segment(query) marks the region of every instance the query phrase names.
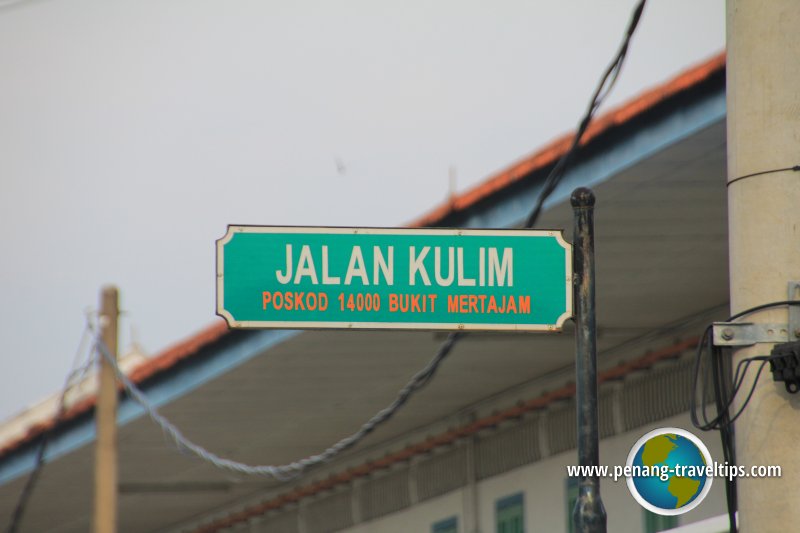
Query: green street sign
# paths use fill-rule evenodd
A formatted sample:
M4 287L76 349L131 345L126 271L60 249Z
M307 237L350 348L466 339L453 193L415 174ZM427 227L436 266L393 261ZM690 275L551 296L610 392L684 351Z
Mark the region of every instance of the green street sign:
M217 242L217 312L233 328L332 329L413 329L459 331L558 331L572 314L572 248L559 231L513 230L343 228L231 226L225 236Z

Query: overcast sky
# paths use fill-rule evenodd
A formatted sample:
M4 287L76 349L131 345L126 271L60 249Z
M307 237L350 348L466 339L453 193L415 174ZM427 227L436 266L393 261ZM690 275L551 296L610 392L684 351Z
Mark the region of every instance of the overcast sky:
M162 0L27 0L0 9L0 229L3 247L0 273L2 287L0 421L60 389L83 330L85 308L96 308L98 291L105 282L119 285L122 296L122 350L135 338L152 355L214 321L214 244L229 223L396 226L409 221L448 197L450 167L456 168L456 190L464 190L575 126L600 75L617 49L635 0L368 1ZM724 0L650 0L619 83L608 103L613 105L724 49Z

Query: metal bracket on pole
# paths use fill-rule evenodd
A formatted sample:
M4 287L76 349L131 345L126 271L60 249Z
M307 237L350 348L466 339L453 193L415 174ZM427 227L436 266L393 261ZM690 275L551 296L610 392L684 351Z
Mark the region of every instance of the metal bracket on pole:
M790 340L786 324L740 322L715 322L713 325L713 345L718 346L729 347L736 346L738 347L754 345L760 343L774 343L787 342Z
M800 306L790 305L788 324L774 323L730 322L713 322L713 345L718 346L736 347L749 346L761 343L782 343L800 339ZM800 300L800 282L793 281L788 283L788 301Z

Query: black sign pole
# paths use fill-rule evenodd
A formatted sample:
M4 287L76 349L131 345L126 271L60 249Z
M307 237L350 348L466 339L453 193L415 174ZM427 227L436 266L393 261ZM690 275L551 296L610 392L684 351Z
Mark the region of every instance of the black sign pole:
M573 266L575 303L577 446L579 465L590 468L599 465L599 436L596 349L595 285L594 258L594 225L593 216L595 197L590 189L581 187L573 191L571 198L574 216ZM605 533L607 516L601 499L598 475L588 476L584 473L579 482L579 492L573 514L575 533Z

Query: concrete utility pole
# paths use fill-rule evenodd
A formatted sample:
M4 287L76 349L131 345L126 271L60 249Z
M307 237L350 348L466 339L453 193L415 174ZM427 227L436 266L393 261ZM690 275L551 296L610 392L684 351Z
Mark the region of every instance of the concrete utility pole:
M116 427L117 391L115 374L113 369L103 356L99 354L99 384L96 409L96 428L95 493L93 519L93 533L115 533L117 526L117 438ZM112 286L102 288L100 300L100 314L99 318L100 334L103 342L113 357L117 355L118 289Z
M796 0L727 0L727 97L728 181L731 305L733 313L766 303L788 299L788 282L800 280L800 173L789 170L735 180L745 175L800 165L800 3ZM780 465L784 473L780 479L739 479L739 523L741 532L771 532L795 530L800 521L800 427L799 421L800 395L788 395L782 383L773 383L766 368L750 403L736 425L736 448L738 464L748 467L755 465ZM741 319L750 322L787 324L788 313L785 307L753 314ZM760 343L734 352L734 365L745 357L769 354L773 344Z

